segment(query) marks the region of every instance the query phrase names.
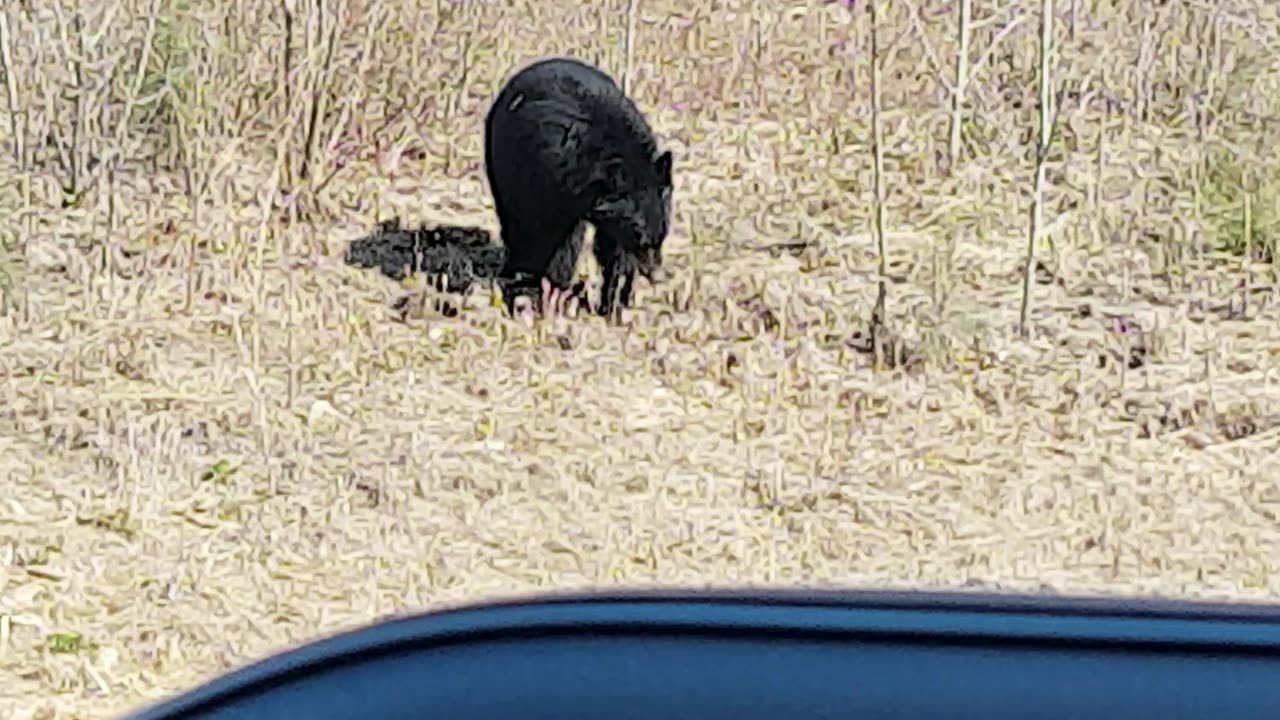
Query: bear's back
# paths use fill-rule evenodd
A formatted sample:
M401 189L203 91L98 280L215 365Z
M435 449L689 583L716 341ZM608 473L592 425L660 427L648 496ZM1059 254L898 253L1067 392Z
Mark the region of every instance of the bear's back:
M557 104L567 115L585 118L593 128L595 138L612 146L615 152L631 155L627 150L633 150L638 158L646 159L656 152L657 146L652 130L644 116L610 76L599 68L575 58L556 56L537 60L518 71L508 80L489 111L489 125L497 113L513 111L520 103L534 101Z

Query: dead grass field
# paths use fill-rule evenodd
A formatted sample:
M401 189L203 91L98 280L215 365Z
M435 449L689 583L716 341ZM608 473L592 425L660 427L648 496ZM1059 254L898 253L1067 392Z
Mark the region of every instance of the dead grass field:
M344 247L383 218L496 226L481 164L482 120L496 86L517 66L545 54L576 54L622 75L627 3L332 3L198 0L86 4L82 26L69 0L6 7L0 210L7 298L0 335L0 718L105 718L286 646L394 613L514 594L608 585L813 585L947 587L1274 600L1280 590L1280 324L1275 267L1261 260L1280 234L1280 23L1270 2L1059 2L1055 82L1065 88L1051 157L1029 340L1016 334L1033 170L1039 2L976 3L961 159L947 162L949 97L937 75L954 78L957 4L894 1L881 17L889 326L916 360L884 371L855 349L876 297L867 15L861 3L639 0L628 83L677 161L676 219L666 255L676 277L661 288L640 284L638 305L616 326L595 318L511 320L478 290L455 318L433 310L422 289L342 264Z

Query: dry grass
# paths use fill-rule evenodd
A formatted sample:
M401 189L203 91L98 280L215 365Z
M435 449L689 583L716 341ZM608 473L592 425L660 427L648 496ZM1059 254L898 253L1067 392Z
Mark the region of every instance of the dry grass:
M90 3L79 26L69 0L7 5L0 168L6 298L0 329L0 709L2 717L104 718L285 646L399 611L533 591L620 584L947 586L1272 600L1280 590L1280 494L1272 471L1280 450L1279 319L1268 249L1280 232L1275 113L1280 110L1280 24L1269 0L1057 2L1058 131L1047 164L1028 340L1016 334L1035 160L1039 1L975 4L961 133L951 133L956 7L931 0L887 4L879 15L888 327L913 361L878 372L858 349L876 296L867 16L861 4L784 2L428 3L185 0ZM665 287L647 288L621 326L589 318L526 323L508 318L478 291L455 319L415 303L403 319L390 306L406 289L340 262L344 245L386 217L495 226L481 164L481 124L491 94L513 67L544 54L573 52L622 75L628 25L634 25L628 83L677 157L677 218L668 256L677 276Z

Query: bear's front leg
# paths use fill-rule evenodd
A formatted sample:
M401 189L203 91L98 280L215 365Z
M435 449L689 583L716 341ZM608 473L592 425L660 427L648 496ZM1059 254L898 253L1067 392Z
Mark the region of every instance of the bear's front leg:
M635 273L622 258L616 258L603 267L603 275L602 294L598 308L598 313L602 316L609 317L618 309L629 306Z
M623 241L623 230L615 224L603 219L596 222L595 256L602 273L602 285L600 302L597 309L600 316L610 317L616 308L625 307L630 303L636 264Z

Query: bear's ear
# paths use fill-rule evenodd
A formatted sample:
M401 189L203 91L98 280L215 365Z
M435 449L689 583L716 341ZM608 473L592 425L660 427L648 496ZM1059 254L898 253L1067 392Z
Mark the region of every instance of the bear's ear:
M654 168L661 185L666 186L672 185L672 154L670 150L666 150L657 156L654 163Z

